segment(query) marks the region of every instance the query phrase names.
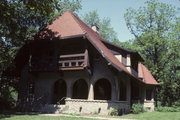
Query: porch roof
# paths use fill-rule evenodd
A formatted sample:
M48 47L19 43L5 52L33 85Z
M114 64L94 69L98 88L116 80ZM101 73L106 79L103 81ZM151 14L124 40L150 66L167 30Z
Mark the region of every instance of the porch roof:
M159 84L155 79L150 72L146 67L147 66L145 66L141 63L139 63L138 66L138 77L143 80L146 84L155 85L159 85Z

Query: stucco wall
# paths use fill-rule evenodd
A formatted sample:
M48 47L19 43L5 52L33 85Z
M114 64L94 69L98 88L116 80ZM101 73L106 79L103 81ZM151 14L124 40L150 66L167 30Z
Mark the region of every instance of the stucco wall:
M71 98L72 96L72 92L73 86L76 81L76 80L83 79L85 80L88 86L88 91L89 89L91 84L94 85L98 79L102 79L103 78L108 79L111 84L112 88L111 90L112 92L111 96L112 100L117 100L117 93L118 89L116 83L117 79L118 80L113 72L109 69L107 64L103 61L100 58L100 60L95 62L93 71L90 75L87 70L75 71L64 71L63 73L53 72L43 72L39 73L35 79L35 94L36 98L40 99L43 98L43 101L50 104L53 98L53 88L54 84L57 80L61 79L65 80L67 87L67 98ZM93 94L91 97L92 97L93 100ZM94 93L90 93L88 94L92 94ZM92 92L94 91L89 91Z
M100 107L101 109L100 115L101 114L108 114L108 113L111 107L112 108L120 109L122 113L129 111L130 106L130 85L129 80L119 73L114 73L110 65L109 66L107 62L105 62L103 58L94 61L93 66L91 66L91 73L86 70L72 71L49 72L36 72L32 77L35 83L35 98L38 102L38 104L52 104L54 93L54 84L57 80L62 79L66 82L67 88L67 96L66 105L68 106L69 110L72 110L79 111L79 107L82 107L82 113L88 113L99 112L97 111ZM100 79L108 79L111 85L111 99L109 102L105 101L94 101L94 92L95 92L93 88L95 83ZM88 86L88 91L89 91L87 100L69 100L72 98L73 88L74 83L80 79L84 79L86 82ZM119 100L119 90L118 81L123 79L125 82L126 80L127 88L127 102L115 102ZM33 73L26 72L28 73L23 75L22 73L22 79L26 79L27 74L31 74ZM28 69L24 70L27 71ZM85 107L88 106L87 108Z

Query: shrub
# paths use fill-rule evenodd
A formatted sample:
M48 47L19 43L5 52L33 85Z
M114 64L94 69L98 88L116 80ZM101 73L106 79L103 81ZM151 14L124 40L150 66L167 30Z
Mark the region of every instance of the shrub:
M160 107L156 107L155 110L159 112L180 112L180 107L175 106L173 107L166 107L158 106Z
M132 107L132 111L134 114L138 114L144 112L145 112L143 105L138 103L139 104L133 104Z
M180 100L179 100L175 102L173 104L174 107L180 107Z
M109 114L112 116L117 116L118 114L118 110L113 108L114 109L111 109Z

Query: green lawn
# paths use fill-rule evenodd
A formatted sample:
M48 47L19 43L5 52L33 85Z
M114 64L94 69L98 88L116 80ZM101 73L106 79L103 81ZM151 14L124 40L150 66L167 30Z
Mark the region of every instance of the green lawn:
M58 116L49 116L35 115L18 115L6 116L2 116L1 114L0 119L3 120L93 120L95 119L81 118L75 117L71 116L73 117Z
M120 116L112 117L114 118L121 119L126 118L140 120L180 120L180 112L144 112L146 113L136 114L131 114ZM37 115L10 115L8 116L0 115L0 120L94 120L96 119L91 119L79 117L77 116L78 117L72 116L73 117L61 116L53 116ZM103 116L106 118L110 118L112 116ZM92 116L96 116L97 117L96 115L92 115ZM103 117L102 115L101 117Z
M136 114L130 114L119 117L122 118L131 118L129 119L133 118L131 119L146 120L180 120L180 112L144 112L146 113Z

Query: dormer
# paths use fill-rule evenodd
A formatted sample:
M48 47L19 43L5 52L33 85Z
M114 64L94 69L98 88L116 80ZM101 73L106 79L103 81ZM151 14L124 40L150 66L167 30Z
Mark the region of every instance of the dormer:
M137 57L132 54L128 53L124 54L126 53L121 54L120 52L119 54L116 52L112 52L117 54L114 54L115 56L119 61L120 62L123 64L130 73L136 76L138 75L137 71L138 67L138 59L136 58Z

